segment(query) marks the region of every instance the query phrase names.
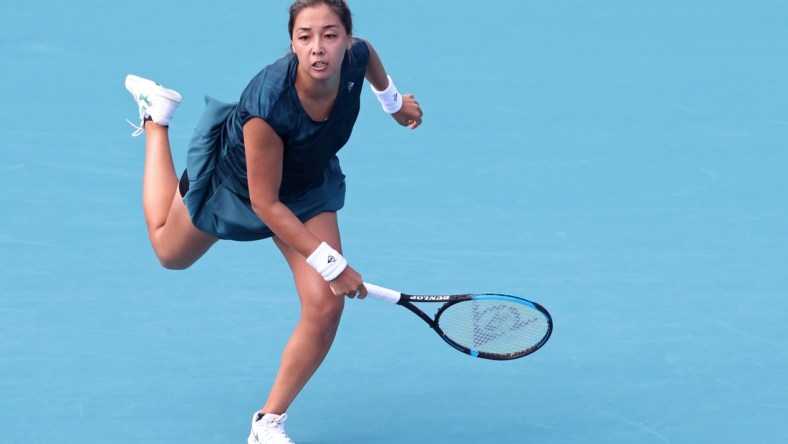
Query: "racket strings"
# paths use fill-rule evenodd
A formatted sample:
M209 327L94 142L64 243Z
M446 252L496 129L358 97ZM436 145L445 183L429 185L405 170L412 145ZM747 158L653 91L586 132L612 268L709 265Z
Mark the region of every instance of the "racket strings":
M502 354L513 353L529 349L540 342L548 330L547 321L542 313L530 307L520 303L496 300L472 300L451 305L442 312L438 320L439 326L446 336L463 346L479 352Z

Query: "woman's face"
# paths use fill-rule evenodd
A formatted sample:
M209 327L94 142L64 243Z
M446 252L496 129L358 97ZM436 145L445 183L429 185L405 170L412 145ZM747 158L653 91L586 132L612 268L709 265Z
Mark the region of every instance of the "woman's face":
M351 47L351 40L336 13L323 3L316 6L303 9L295 19L292 38L292 49L299 61L299 71L317 80L327 80L339 75L346 50Z

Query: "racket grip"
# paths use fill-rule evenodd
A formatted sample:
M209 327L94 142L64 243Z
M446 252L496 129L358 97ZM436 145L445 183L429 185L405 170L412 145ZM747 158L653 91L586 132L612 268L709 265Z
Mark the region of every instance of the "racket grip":
M367 296L378 300L395 304L398 303L401 297L401 293L397 291L389 289L372 284L368 283L364 283L364 285L368 291Z

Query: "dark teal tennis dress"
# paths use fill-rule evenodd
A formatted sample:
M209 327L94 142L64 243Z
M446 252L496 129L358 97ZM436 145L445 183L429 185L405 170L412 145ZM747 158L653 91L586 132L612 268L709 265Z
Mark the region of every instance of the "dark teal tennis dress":
M360 96L369 58L369 49L364 41L355 38L351 50L346 54L341 70L340 87L332 113L327 120L320 122L312 120L303 109L294 86L298 62L296 56L291 53L265 68L251 80L237 103L225 103L206 96L206 109L196 127L187 156L189 187L183 198L195 226L202 231L222 239L246 241L272 237L273 233L253 211L250 203L242 126L253 117L260 117L269 124L284 142L284 156L280 200L303 222L321 213L338 211L344 206L345 178L336 155L349 139L360 109Z

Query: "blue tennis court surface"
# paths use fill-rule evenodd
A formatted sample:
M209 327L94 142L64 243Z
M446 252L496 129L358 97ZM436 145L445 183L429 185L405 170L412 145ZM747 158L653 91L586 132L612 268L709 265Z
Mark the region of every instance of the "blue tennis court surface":
M425 110L424 126L413 132L397 128L367 92L354 135L341 157L348 179L348 206L339 214L348 261L371 282L413 293L503 292L542 302L553 314L556 330L545 348L519 361L481 361L455 352L406 310L373 301L350 301L335 346L323 366L289 411L288 432L297 443L776 443L788 441L788 327L784 319L788 304L788 8L782 1L619 1L380 2L353 0L357 34L372 41L402 92L414 92ZM153 78L180 91L185 99L170 129L177 169L185 165L185 148L206 94L231 102L259 69L288 51L286 1L170 1L146 11L139 3L27 1L8 6L0 17L1 84L0 217L0 443L244 443L252 414L263 403L299 309L287 268L272 242L219 244L191 270L175 272L159 268L148 243L141 208L143 141L129 137L136 110L122 83L127 72Z

